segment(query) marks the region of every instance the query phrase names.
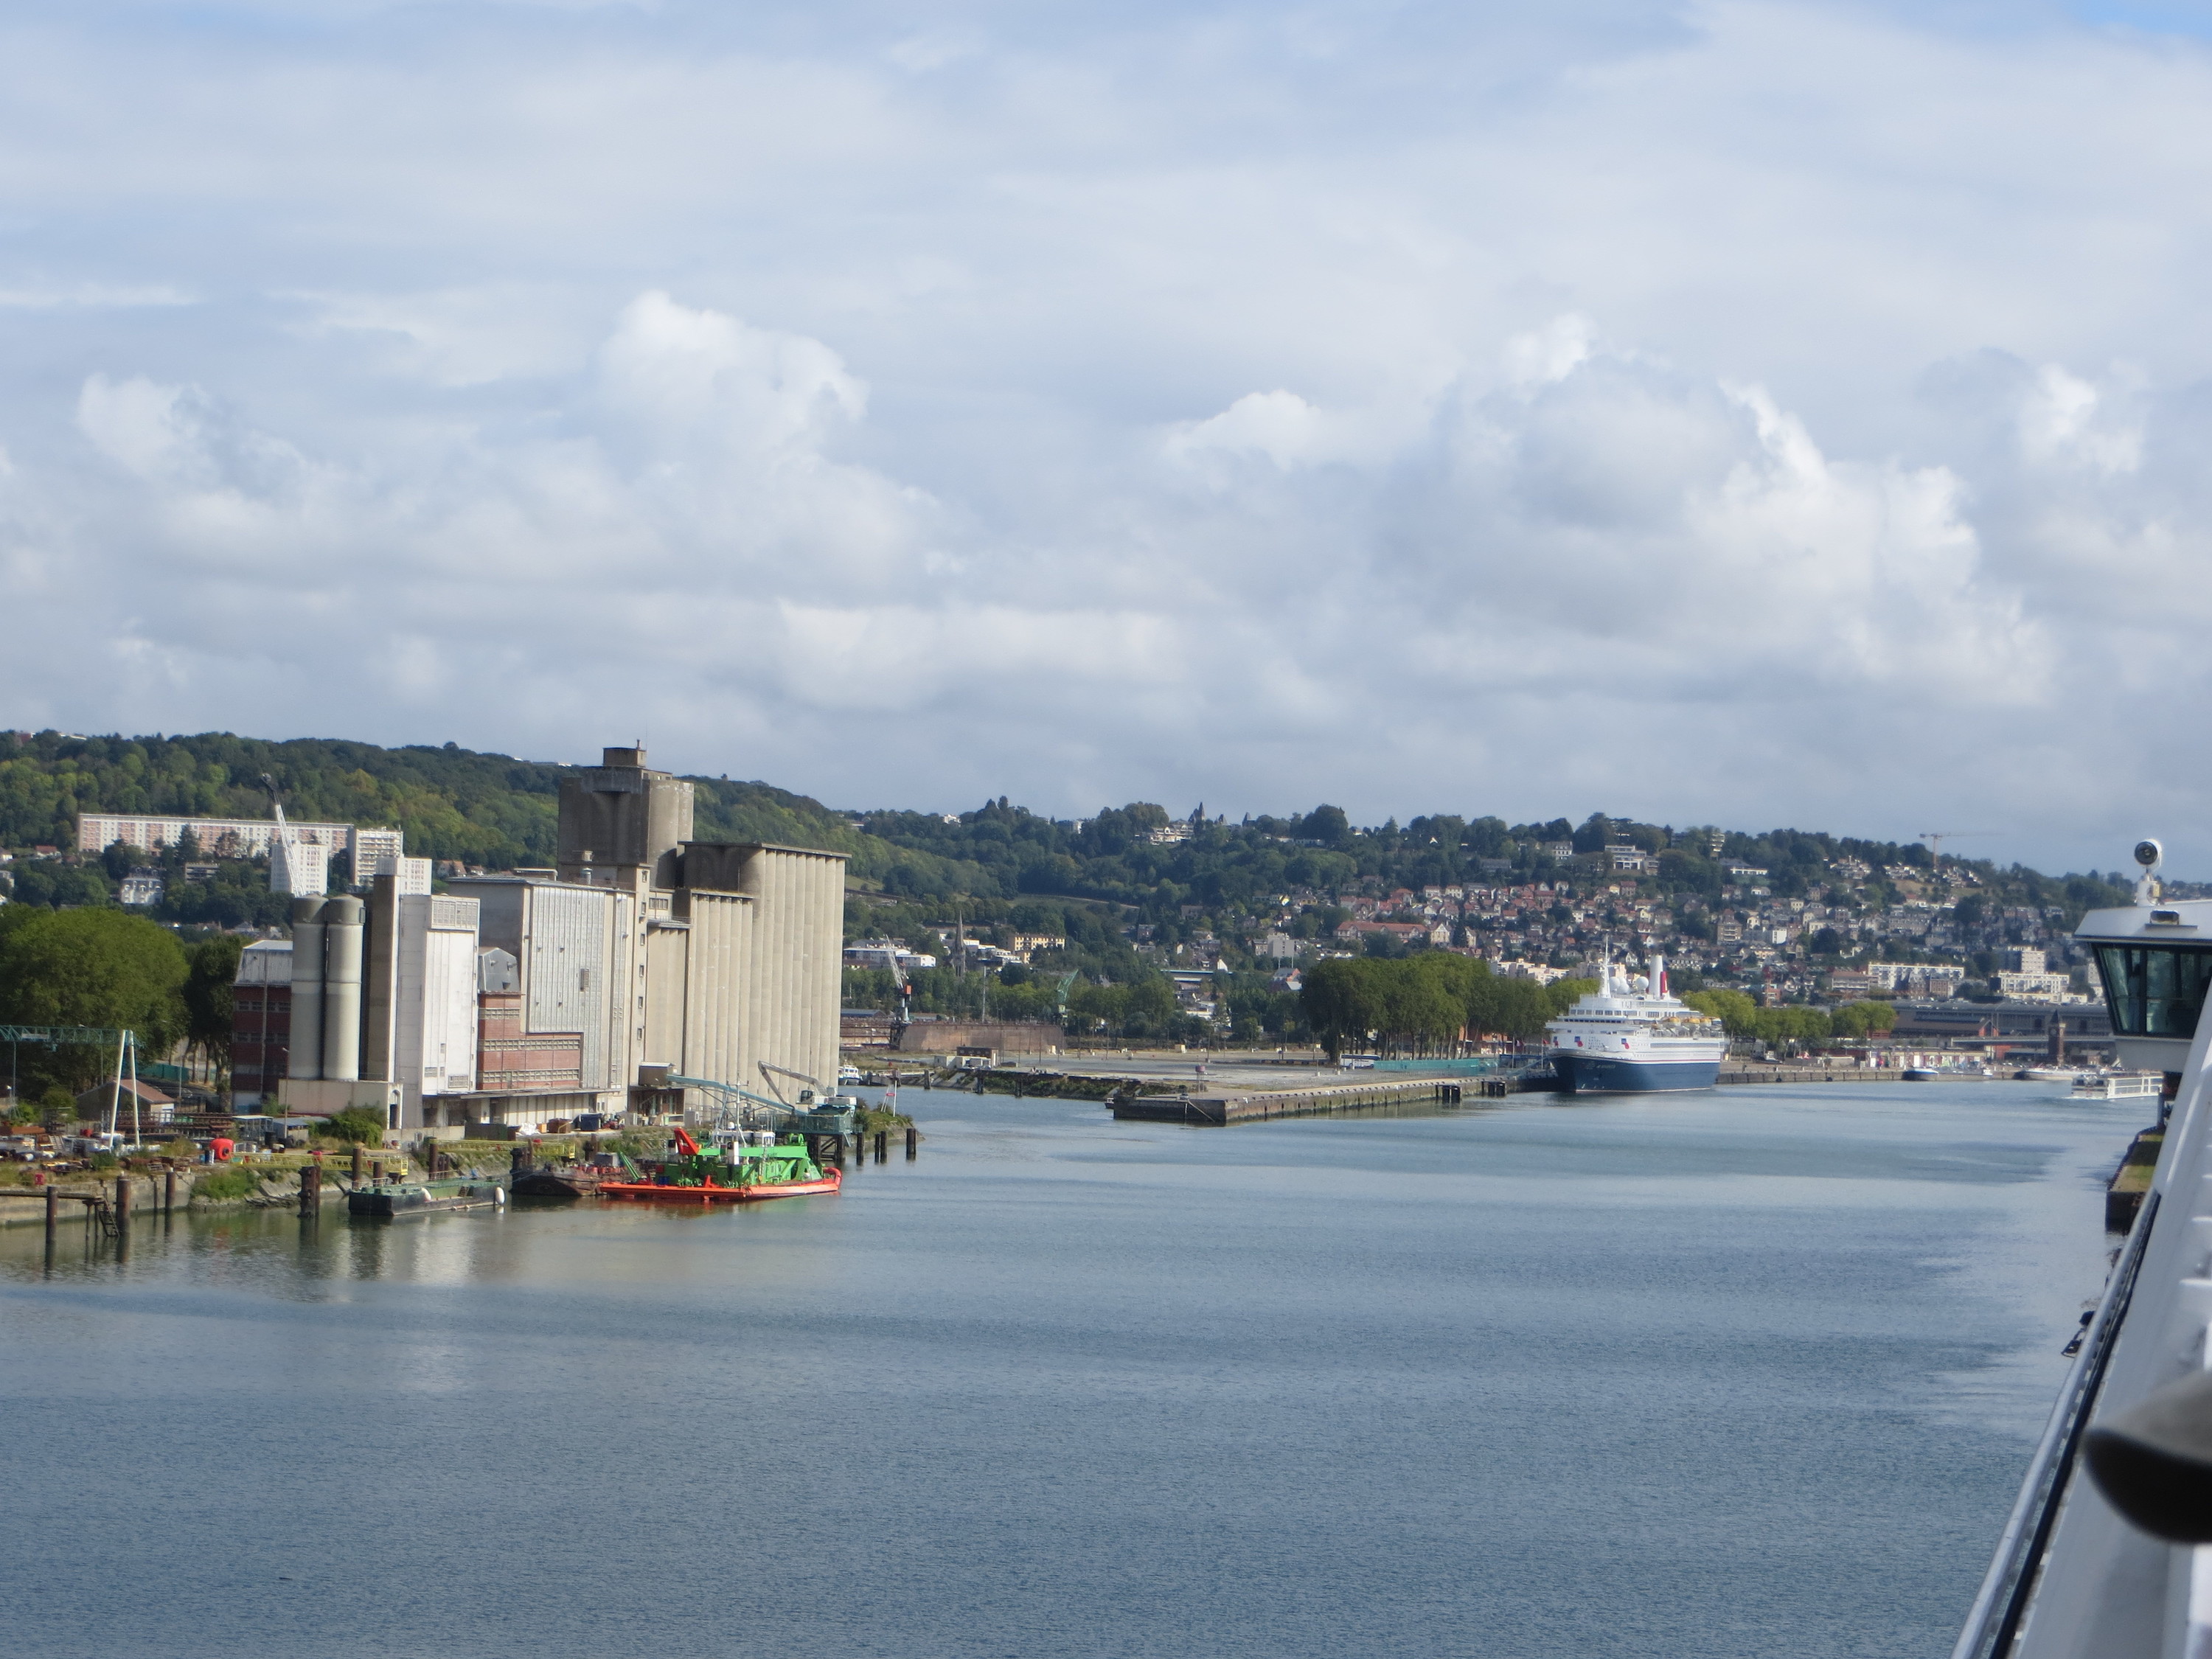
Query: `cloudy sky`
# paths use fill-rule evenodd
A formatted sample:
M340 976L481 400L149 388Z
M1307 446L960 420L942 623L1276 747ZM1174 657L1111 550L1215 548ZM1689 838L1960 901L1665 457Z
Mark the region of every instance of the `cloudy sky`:
M2212 680L2212 7L1942 4L1012 4L167 3L76 0L7 7L0 33L0 715L20 727L365 737L580 759L639 735L678 769L764 778L840 805L963 808L998 793L1063 816L1135 798L1239 814L1339 802L1364 821L1426 811L1986 834L1956 850L2055 866L2114 866L2138 833L2163 832L2185 872L2212 871L2212 777L2199 763Z

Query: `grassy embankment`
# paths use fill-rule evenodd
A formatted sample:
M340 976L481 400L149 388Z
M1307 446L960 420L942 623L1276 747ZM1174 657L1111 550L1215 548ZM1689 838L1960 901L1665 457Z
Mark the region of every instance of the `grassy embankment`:
M2136 1137L2107 1188L2113 1193L2140 1194L2148 1191L2163 1141L2163 1131L2154 1128L2143 1131Z

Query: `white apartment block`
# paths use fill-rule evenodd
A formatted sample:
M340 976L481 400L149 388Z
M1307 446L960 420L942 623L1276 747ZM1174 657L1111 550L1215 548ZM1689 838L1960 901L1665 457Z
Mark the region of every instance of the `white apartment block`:
M79 815L76 851L96 854L118 841L130 847L149 851L159 846L177 847L190 833L204 854L239 858L265 855L278 827L272 819L237 819L85 812ZM298 823L287 825L292 837L304 844L322 847L329 855L350 846L355 827L346 823Z
M78 818L76 851L96 854L118 841L131 848L149 851L161 846L177 847L190 835L204 855L253 859L268 854L278 828L273 819L240 819L159 815L82 812ZM401 873L404 891L428 891L427 884L416 888L405 884L411 878L398 866L404 856L404 831L392 828L357 826L342 823L293 822L285 826L295 844L322 849L326 864L343 852L349 854L356 883L364 884L378 873ZM319 885L295 889L301 891L322 891Z

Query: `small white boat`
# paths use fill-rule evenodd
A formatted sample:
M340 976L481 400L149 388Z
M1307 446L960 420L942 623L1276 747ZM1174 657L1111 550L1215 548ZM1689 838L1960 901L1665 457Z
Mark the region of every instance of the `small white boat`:
M2109 1074L2082 1074L2076 1077L2070 1092L2071 1098L2111 1100L2157 1097L2163 1094L2164 1080L2162 1073L2129 1073Z

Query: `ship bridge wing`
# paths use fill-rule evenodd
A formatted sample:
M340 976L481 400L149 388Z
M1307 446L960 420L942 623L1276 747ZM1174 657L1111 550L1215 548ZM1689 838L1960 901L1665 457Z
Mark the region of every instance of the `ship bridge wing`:
M2212 1322L2212 1097L2206 1073L2212 1024L2199 1018L2212 975L2212 902L2153 903L2087 914L2075 933L2095 951L2123 1059L2168 1074L2168 1128L2148 1194L2039 1446L1954 1659L2150 1659L2212 1653L2212 1551L2174 1547L2130 1527L2099 1492L2077 1455L2086 1431L2191 1373L2212 1368L2206 1329Z

